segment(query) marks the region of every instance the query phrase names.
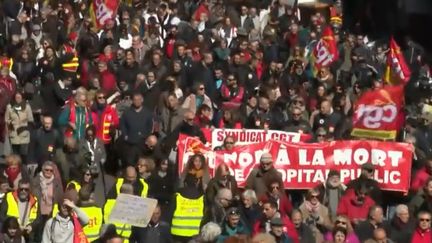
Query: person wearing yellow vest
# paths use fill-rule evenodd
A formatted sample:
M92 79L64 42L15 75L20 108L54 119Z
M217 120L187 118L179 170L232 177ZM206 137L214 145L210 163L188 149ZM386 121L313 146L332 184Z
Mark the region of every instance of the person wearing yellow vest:
M204 194L199 180L195 176L188 173L184 181L184 186L175 196L175 208L172 220L171 227L171 233L175 242L188 242L191 238L199 233L200 229L201 221L204 215Z
M103 216L102 209L96 206L95 202L92 195L92 189L90 185L84 185L79 192L79 200L78 205L81 210L89 217L89 222L83 229L84 232L89 242L93 242L99 237L99 233L102 226L103 220Z
M114 223L116 227L116 233L122 237L124 241L122 242L126 243L129 243L129 239L131 235L132 231L132 226L128 224ZM104 222L105 224L110 223L109 221L109 217L113 208L115 204L116 199L107 199L107 201L104 207ZM133 195L134 194L134 190L133 185L128 182L121 184L120 190L118 194L120 194L120 193Z
M21 179L18 184L18 189L15 191L7 193L4 200L0 205L0 222L4 222L7 217L16 217L24 233L24 236L28 237L31 232L42 222L39 216L39 210L37 198L31 194L30 189L30 182L26 179Z

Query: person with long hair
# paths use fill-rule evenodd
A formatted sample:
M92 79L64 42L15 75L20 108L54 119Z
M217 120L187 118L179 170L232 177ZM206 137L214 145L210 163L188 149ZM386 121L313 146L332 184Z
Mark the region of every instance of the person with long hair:
M30 125L34 122L33 113L30 106L26 101L23 96L22 92L16 92L12 100L6 109L5 120L12 150L13 153L18 154L22 157L25 163L28 151L28 146L30 142Z
M14 217L7 217L3 224L2 231L0 235L0 242L5 243L24 243L26 242L22 234L18 220Z
M208 170L208 167L207 162L205 158L202 154L196 154L192 156L191 156L188 161L180 177L180 186L181 188L184 183L184 181L187 175L191 175L197 178L202 187L203 191L205 191L210 180L210 174Z

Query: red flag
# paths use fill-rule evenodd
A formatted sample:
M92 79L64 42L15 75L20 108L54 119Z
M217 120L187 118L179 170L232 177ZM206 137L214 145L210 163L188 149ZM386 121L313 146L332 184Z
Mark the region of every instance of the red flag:
M353 126L352 136L359 137L382 139L384 140L391 139L395 139L397 131L403 126L404 114L402 111L404 103L404 85L399 85L397 86L386 86L380 89L368 91L366 92L359 98L354 107Z
M74 227L74 236L73 243L89 243L89 242L84 232L83 231L82 227L78 219L76 214L74 213L73 212L72 216Z
M324 29L321 39L318 42L313 51L312 56L313 63L314 67L314 75L321 67L326 67L338 59L338 55L339 55L335 38L332 30L329 26Z
M394 84L401 83L405 84L410 80L411 72L406 62L405 61L404 57L400 51L400 48L392 36L390 40L390 49L387 56L387 64L384 79L387 83Z
M108 20L112 20L116 15L119 4L119 0L93 0L91 6L90 4L89 12L93 23L95 28L99 29L103 27L106 23Z

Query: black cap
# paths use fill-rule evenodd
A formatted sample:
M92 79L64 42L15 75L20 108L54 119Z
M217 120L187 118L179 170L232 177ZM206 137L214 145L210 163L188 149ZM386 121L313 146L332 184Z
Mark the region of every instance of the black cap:
M368 170L374 170L375 168L375 166L371 163L365 163L361 165L361 169Z
M272 218L270 222L271 226L284 226L284 224L281 218Z

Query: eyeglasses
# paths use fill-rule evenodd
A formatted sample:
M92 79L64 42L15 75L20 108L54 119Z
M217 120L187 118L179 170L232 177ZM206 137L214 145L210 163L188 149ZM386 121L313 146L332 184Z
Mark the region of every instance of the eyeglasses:
M422 222L430 222L431 219L425 218L420 218L419 221Z
M104 96L101 96L97 97L97 99L105 99L105 97Z
M53 172L53 169L46 169L48 168L44 169L45 172Z
M227 213L230 215L240 215L240 212L237 210L231 210L231 211Z
M336 220L335 223L336 225L340 224L345 225L347 225L347 222L338 220Z
M20 188L17 190L22 191L26 191L27 192L31 190L28 188Z

